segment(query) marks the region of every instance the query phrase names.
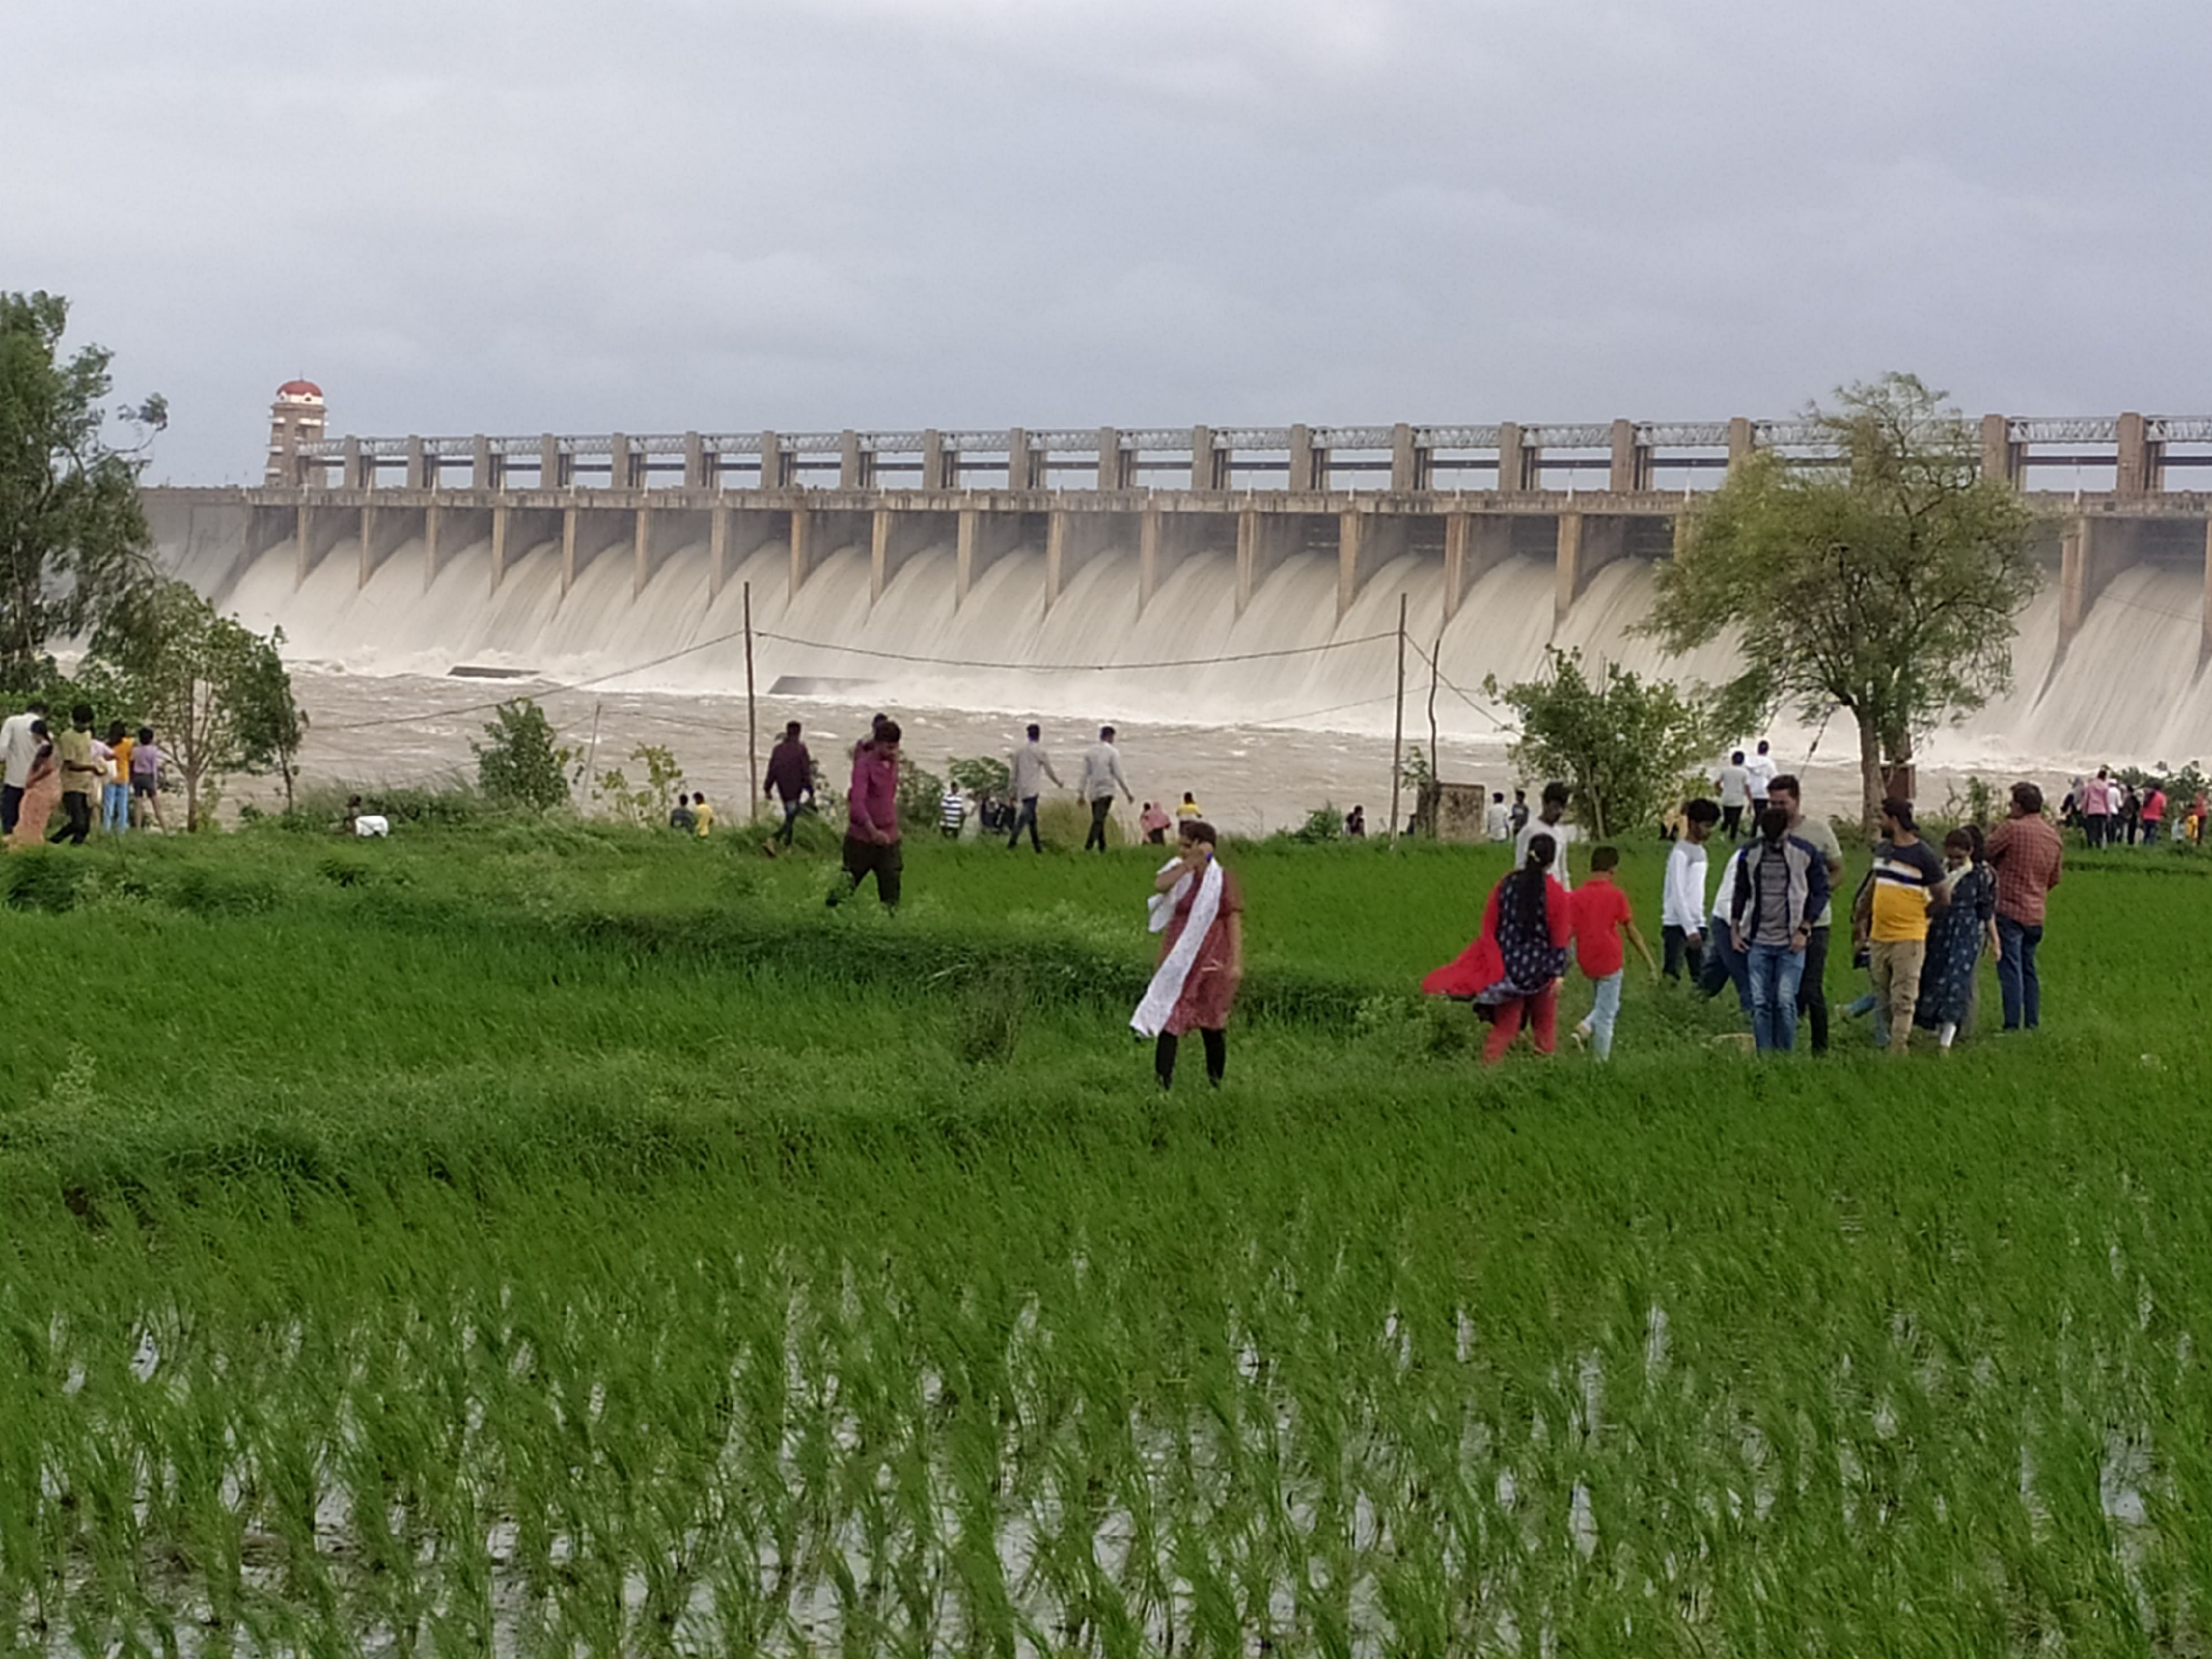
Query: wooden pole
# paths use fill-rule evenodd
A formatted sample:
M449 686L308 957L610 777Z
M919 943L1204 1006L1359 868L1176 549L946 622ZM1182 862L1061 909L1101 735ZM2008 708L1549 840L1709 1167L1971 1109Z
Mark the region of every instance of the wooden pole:
M747 701L749 781L748 785L749 817L757 815L761 787L758 764L754 645L750 605L750 580L746 580L742 589Z
M1396 690L1395 709L1390 831L1390 844L1395 847L1399 836L1401 782L1405 677L1407 595L1401 592L1397 632L1396 670Z
M1436 639L1431 657L1431 673L1427 708L1431 741L1429 758L1431 781L1439 783L1437 724L1436 714L1436 702L1439 680L1442 634L1440 630Z

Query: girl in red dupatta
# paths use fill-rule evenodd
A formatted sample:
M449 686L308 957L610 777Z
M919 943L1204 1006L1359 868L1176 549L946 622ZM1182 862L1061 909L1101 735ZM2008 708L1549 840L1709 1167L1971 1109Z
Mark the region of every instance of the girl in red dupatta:
M1558 849L1553 837L1539 832L1529 840L1527 864L1500 879L1488 896L1479 936L1456 960L1428 974L1421 984L1425 992L1469 1000L1493 1024L1484 1046L1484 1064L1499 1063L1525 1021L1538 1052L1549 1055L1555 1048L1558 985L1565 971L1572 929L1569 895L1549 873Z

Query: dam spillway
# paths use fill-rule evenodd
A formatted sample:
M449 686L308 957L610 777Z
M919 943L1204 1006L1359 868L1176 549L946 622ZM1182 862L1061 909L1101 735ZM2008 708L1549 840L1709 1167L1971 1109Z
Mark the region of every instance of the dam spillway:
M257 489L148 489L144 499L163 562L254 628L283 627L292 653L360 673L442 673L461 662L679 692L743 689L742 600L750 598L760 685L870 687L865 698L1088 715L1371 725L1389 714L1401 596L1412 638L1457 689L1536 672L1550 644L1678 678L1723 678L1734 666L1725 647L1672 659L1633 631L1697 484L1752 444L1807 441L1784 422L1668 427L1619 422L1595 428L1377 428L1119 432L325 441L283 459L291 481ZM2102 423L1984 421L1983 459L2026 488L2039 465L2089 466L2099 490L2030 493L2045 520L2045 586L2021 621L2013 693L1969 722L1968 736L2008 755L2194 758L2212 722L2203 666L2212 636L2212 496L2166 488L2166 473L2212 459L2212 428L2124 416ZM1443 724L1494 730L1456 691L1438 707ZM1600 472L1604 489L1577 489L1578 471ZM1444 487L1486 472L1491 488Z

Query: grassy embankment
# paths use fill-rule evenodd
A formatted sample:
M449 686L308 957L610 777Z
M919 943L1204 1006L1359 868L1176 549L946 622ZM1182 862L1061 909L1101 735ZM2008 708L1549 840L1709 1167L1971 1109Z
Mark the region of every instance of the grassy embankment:
M8 1110L0 1116L0 1626L21 1642L108 1650L182 1627L199 1644L701 1650L1240 1650L1265 1633L1290 1650L1504 1651L1549 1632L1572 1652L2197 1652L2212 1561L2212 1398L2201 1356L2212 1310L2197 937L2212 896L2193 860L2115 856L2061 888L2045 957L2052 1030L1893 1066L1845 1025L1832 1058L1761 1068L1705 1047L1725 1013L1632 981L1618 1060L1474 1070L1470 1020L1412 997L1418 974L1463 944L1496 860L1437 848L1243 849L1252 970L1228 1089L1158 1097L1125 1018L1146 972L1146 852L1091 860L915 844L905 914L823 910L825 863L571 827L495 825L366 846L268 832L7 862ZM1657 857L1632 860L1629 885L1654 925Z

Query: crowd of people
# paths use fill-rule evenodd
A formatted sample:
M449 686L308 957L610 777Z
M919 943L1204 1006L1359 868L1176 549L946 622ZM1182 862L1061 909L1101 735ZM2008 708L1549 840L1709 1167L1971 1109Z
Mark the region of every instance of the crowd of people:
M95 833L117 836L149 827L167 830L161 799L167 759L152 726L112 720L102 734L95 731L95 710L88 704L74 705L65 723L54 719L46 701L35 700L0 723L0 839L12 851L46 843L82 845Z
M1591 1013L1572 1034L1605 1060L1613 1048L1628 944L1642 956L1654 981L1684 981L1709 1000L1732 988L1758 1053L1794 1050L1802 1019L1815 1054L1831 1046L1826 972L1838 896L1846 891L1846 857L1832 827L1805 812L1800 781L1775 770L1763 743L1754 763L1737 752L1718 778L1722 801L1698 795L1683 803L1662 882L1661 962L1653 963L1627 899L1613 883L1616 848L1592 848L1583 886L1572 884L1568 853L1578 840L1565 785L1547 784L1535 814L1492 795L1493 825L1514 835L1513 866L1491 891L1477 936L1461 956L1423 980L1425 992L1468 1000L1491 1024L1483 1057L1497 1064L1525 1028L1539 1053L1555 1050L1558 997L1571 960L1593 987ZM1917 1028L1947 1051L1978 1019L1979 963L1985 952L1996 961L2004 1030L2035 1030L2040 1024L2039 953L2048 894L2063 877L2063 842L2036 784L2014 785L2005 820L1989 831L1972 823L1950 830L1937 849L1923 838L1911 801L1885 801L1881 836L1848 902L1853 966L1867 973L1868 991L1844 1008L1846 1017L1872 1017L1876 1043L1902 1055ZM1718 836L1733 843L1715 884L1708 844Z
M2081 833L2086 845L2093 848L2124 846L2155 847L2169 836L2192 847L2203 844L2209 805L2205 792L2199 788L2188 801L2177 804L2171 799L2165 784L2154 776L2136 781L2114 776L2110 767L2103 767L2093 777L2075 776L2060 807L2060 821ZM2172 823L2178 804L2180 821Z

